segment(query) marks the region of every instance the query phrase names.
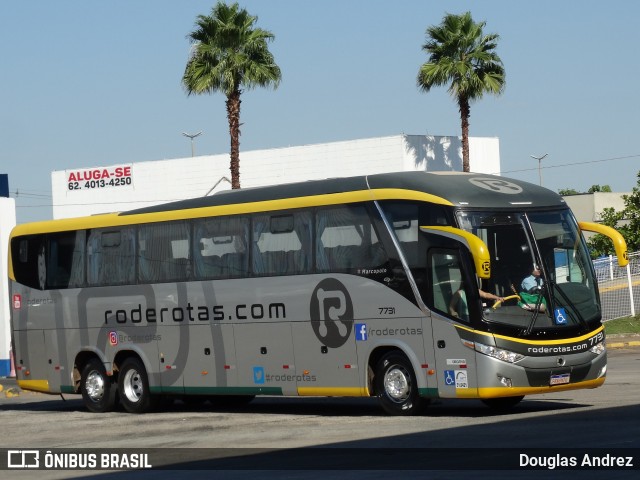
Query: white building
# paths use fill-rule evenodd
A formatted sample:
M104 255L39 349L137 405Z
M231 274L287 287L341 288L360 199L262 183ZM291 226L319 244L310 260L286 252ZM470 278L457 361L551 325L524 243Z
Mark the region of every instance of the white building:
M578 221L601 222L603 213L605 208L613 208L617 211L621 211L625 209L625 203L622 195L631 195L631 192L616 193L612 192L596 192L592 193L586 193L562 196L575 215Z
M335 177L341 177L399 171L462 171L461 141L460 137L408 135L402 135L310 145L240 152L240 180L243 188ZM53 218L57 219L133 209L172 201L209 195L217 191L229 189L229 154L219 154L167 160L150 161L131 164L118 164L52 172ZM479 173L500 173L499 138L471 137L470 142L470 170Z
M9 298L8 279L8 260L7 253L9 250L9 236L11 231L16 224L15 203L14 199L6 197L0 197L0 250L2 253L0 256L0 377L8 377L11 371L10 354L10 344L11 340L10 331L10 309L11 299Z

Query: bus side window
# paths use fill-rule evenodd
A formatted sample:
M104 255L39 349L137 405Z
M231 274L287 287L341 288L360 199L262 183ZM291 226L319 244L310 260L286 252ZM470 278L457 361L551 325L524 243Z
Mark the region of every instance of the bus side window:
M249 217L235 216L233 217L214 217L196 221L194 226L193 251L195 274L197 279L215 279L243 277L248 276L248 261Z
M52 288L59 289L79 287L83 286L84 282L85 248L85 238L86 234L84 230L49 234L47 243L48 245L46 257L46 288Z
M374 269L383 265L388 261L386 253L380 241L365 206L359 205L344 205L346 206L319 209L316 216L316 269L321 272L342 271L352 271L356 269Z
M434 249L429 253L429 260L432 292L431 292L430 307L448 316L453 316L468 322L469 318L468 297L462 281L462 274L458 252L454 250Z
M149 224L140 226L138 231L139 239L138 245L139 277L142 282L147 283L177 281L186 281L190 279L190 231L188 222L180 221L176 222L166 222L155 224Z
M253 272L258 275L284 275L308 273L311 271L311 235L312 215L310 211L302 211L289 214L261 215L253 217L253 235L252 239L253 265Z
M111 228L91 230L87 241L87 283L92 286L131 284L135 283L135 230L132 226L123 228Z
M33 235L24 237L14 238L11 243L12 265L16 281L31 288L40 289L45 289L46 271L46 263L44 263L44 235ZM42 253L42 264L38 265L38 256Z

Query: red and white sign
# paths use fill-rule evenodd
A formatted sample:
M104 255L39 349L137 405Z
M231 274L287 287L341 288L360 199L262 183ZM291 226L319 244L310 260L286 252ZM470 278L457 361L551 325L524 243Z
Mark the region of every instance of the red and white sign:
M13 297L13 308L17 310L21 308L21 295L18 294L14 294Z
M132 165L124 165L76 170L68 170L64 172L67 179L67 187L69 191L92 190L113 187L119 188L132 186Z

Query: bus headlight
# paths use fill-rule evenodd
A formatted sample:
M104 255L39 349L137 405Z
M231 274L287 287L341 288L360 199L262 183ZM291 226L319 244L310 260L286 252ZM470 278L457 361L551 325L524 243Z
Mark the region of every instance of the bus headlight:
M605 342L601 342L590 348L590 351L598 356L606 351L606 347Z
M503 349L492 346L485 345L475 341L475 348L478 352L497 359L503 361L511 363L515 363L519 361L525 357L523 355Z

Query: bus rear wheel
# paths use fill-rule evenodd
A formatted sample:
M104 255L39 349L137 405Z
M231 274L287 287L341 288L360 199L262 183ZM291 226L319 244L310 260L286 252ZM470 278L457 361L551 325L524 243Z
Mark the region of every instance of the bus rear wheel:
M155 405L157 398L151 395L149 386L148 377L144 366L140 360L133 357L128 357L122 364L119 370L118 383L118 388L120 401L125 410L130 413L144 413L152 410Z
M379 401L383 409L389 414L399 416L408 416L417 414L426 404L425 400L419 396L416 377L410 362L404 354L397 352L388 352L378 362L375 371L374 383Z
M83 400L86 407L90 412L101 413L110 411L114 409L116 402L116 386L111 377L107 375L103 364L99 359L93 358L87 362L82 371L80 388Z

